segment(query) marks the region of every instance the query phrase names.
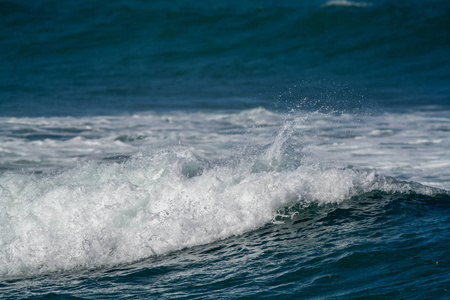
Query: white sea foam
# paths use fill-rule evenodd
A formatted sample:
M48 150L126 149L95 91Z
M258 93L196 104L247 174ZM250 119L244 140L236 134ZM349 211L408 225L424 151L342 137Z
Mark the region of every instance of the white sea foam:
M15 167L0 174L0 276L17 276L80 268L93 268L135 261L143 258L221 239L257 228L273 220L280 208L299 203L335 203L374 189L404 192L412 190L425 194L434 194L434 189L414 183L399 182L375 173L387 174L448 189L450 180L449 134L450 123L445 112L426 112L398 115L388 114L365 118L348 115L294 112L287 115L256 109L242 112L145 114L130 116L80 118L0 119L2 133L1 164ZM40 170L44 173L21 171L14 162L18 160L35 162L21 164L31 171Z
M314 166L302 166L292 169L278 170L270 163L262 170L260 157L249 158L236 163L207 167L188 150L181 149L177 151L162 151L147 155L141 155L122 164L117 163L100 165L90 162L52 176L25 174L2 176L0 180L1 217L0 272L1 276L16 276L80 268L89 268L131 262L150 256L210 242L257 228L273 220L278 209L300 202L306 204L312 201L322 203L338 202L363 192L374 189L399 190L412 189L395 183L379 180L374 173L332 168L326 169Z
M287 142L278 144L293 151L291 158L329 163L336 166L361 168L381 171L386 175L419 182L441 188L450 188L450 136L449 112L417 112L397 114L393 113L369 117L340 114L328 114L293 112L289 115L273 113L263 109L255 109L236 113L189 113L143 114L127 116L109 116L85 118L0 118L0 170L46 171L71 166L87 159L113 160L122 159L140 152L181 145L190 149L199 157L212 161L229 158L231 152L238 148L257 149L272 144L281 127L291 124L289 128L282 129L288 133L279 137ZM287 154L279 149L272 149L278 153Z
M333 164L338 167L352 167L382 171L386 175L419 182L441 188L450 189L450 137L449 111L436 112L388 113L371 117L340 114L329 114L294 112L288 115L274 113L260 108L241 112L201 113L187 113L175 112L163 114L152 113L126 116L108 116L85 118L0 118L0 170L22 171L46 171L72 166L87 159L106 160L122 160L139 152L181 145L190 149L198 156L210 161L228 159L233 151L242 148L255 151L272 143L273 151L286 155L282 150L273 148L273 141L277 135L286 142L277 144L290 150L292 159ZM277 134L284 125L285 135Z

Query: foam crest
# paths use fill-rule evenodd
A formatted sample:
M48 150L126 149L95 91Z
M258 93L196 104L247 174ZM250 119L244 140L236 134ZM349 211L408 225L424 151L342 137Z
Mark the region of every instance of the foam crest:
M246 157L228 164L211 165L199 158L190 150L181 147L177 149L161 150L150 153L137 155L125 163L99 164L93 161L80 164L75 168L53 175L13 174L0 176L1 218L0 271L1 277L27 275L81 268L94 268L126 263L192 246L211 242L254 229L274 220L278 210L297 203L307 204L313 202L321 204L341 201L358 194L374 189L407 191L411 186L405 187L393 181L381 180L375 173L333 168L322 168L316 165L301 165L294 168L276 169L269 165L262 169L255 168L273 148L252 157Z

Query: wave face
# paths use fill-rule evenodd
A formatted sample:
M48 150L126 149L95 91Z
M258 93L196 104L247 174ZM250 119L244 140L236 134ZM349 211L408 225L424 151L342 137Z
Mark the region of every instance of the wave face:
M289 208L316 205L338 204L353 197L376 191L392 193L414 193L431 196L448 193L443 190L375 174L374 170L381 153L385 155L387 141L396 140L400 147L410 144L414 153L433 148L428 159L435 159L432 153L441 153L440 162L431 172L442 172L433 179L436 187L448 187L448 152L443 151L444 141L419 141L415 135L404 137L418 129L397 121L396 116L382 116L384 122L392 120L388 130L372 126L379 123L379 117L362 121L365 126L353 127L354 121L350 115L295 112L287 115L256 109L234 113L190 113L150 114L118 117L80 118L1 119L11 134L1 151L10 155L2 163L10 168L0 176L1 230L0 274L4 277L26 276L66 270L90 269L124 264L198 245L210 243L257 229L300 212ZM401 168L415 180L420 173L398 161L391 169L392 174ZM27 150L37 156L33 160L17 159L20 154L27 158ZM82 150L93 153L89 158L76 156ZM433 129L437 127L437 120L447 123L433 113ZM333 163L328 155L332 155L340 163ZM344 161L352 159L353 166ZM368 154L367 144L372 145ZM128 131L122 124L128 124Z
M52 176L15 175L2 178L2 236L1 275L17 275L66 270L76 268L94 268L132 262L151 256L211 242L258 228L273 220L279 208L300 202L306 204L310 202L329 203L338 202L378 186L382 189L403 189L394 185L385 185L376 180L373 173L360 173L349 170L322 170L311 167L300 167L293 170L269 171L272 166L259 162L241 162L236 166L216 166L208 170L188 151L170 151L139 158L120 164L100 166L92 163Z

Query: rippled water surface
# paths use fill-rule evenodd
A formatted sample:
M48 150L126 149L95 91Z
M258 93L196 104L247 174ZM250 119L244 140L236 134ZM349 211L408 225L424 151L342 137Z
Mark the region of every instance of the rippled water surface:
M446 299L450 297L449 228L450 175L449 4L445 1L281 1L172 2L152 1L30 1L0 0L0 181L0 299L160 299L261 298L280 299Z

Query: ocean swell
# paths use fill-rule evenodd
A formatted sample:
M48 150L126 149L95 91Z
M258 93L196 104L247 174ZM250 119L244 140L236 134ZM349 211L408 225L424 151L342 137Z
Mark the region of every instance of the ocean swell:
M211 242L258 228L273 221L283 207L297 205L339 203L346 199L373 190L408 192L432 194L438 190L415 184L400 182L370 172L326 167L310 164L288 167L267 156L272 147L261 153L214 165L200 159L190 150L181 147L177 149L161 150L150 153L136 155L124 163L100 164L94 161L80 163L77 167L54 174L5 174L0 177L0 227L0 276L12 277L75 269L88 269L133 262L154 255L159 255L184 248Z

